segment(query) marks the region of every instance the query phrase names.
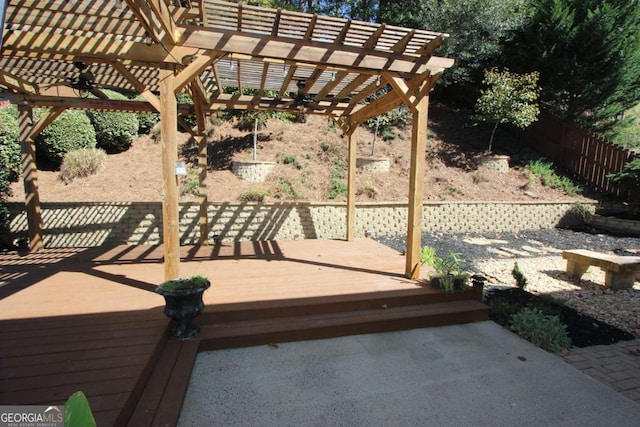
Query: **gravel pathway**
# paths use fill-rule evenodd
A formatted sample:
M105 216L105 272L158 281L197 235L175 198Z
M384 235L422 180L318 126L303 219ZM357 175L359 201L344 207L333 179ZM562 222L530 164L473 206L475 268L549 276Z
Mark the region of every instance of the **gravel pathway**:
M640 238L620 237L601 234L593 234L562 229L545 229L512 234L502 233L423 233L422 245L433 246L440 257L452 252L459 253L461 258L468 261L468 271L486 276L489 280L489 286L516 286L511 272L516 261L528 280L528 291L539 294L547 294L559 299L581 312L620 328L640 337L640 282L636 281L632 289L618 291L604 290L604 272L592 266L579 282L569 278L565 275L566 261L562 259L561 252L567 249L588 249L601 252L611 252L623 255L640 255ZM402 252L406 247L406 236L376 238L382 243Z

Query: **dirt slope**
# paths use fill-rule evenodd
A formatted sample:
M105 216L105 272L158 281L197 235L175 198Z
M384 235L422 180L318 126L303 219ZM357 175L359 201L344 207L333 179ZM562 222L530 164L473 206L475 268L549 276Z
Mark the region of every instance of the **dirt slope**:
M231 160L247 160L252 158L252 137L250 132L239 131L230 122L211 128L209 142L209 167L206 189L210 202L236 201L243 192L261 189L269 192L266 201L300 200L305 201L323 201L329 198L332 177L344 175L347 156L347 141L326 117L311 116L305 124L289 124L273 120L259 133L257 159L278 162L266 182L257 184L244 182L235 177L230 170ZM521 167L514 165L504 174L477 168L471 160L472 155L483 150L488 140L486 129L474 126L465 113L434 104L430 109L429 140L424 187L425 200L476 200L499 201L526 200L575 200L558 190L543 187L539 184L528 185L529 179ZM161 147L150 136L144 136L135 141L131 149L124 153L109 156L105 169L97 175L76 180L66 186L60 179L57 172L39 171L40 201L48 202L75 201L162 201L161 162ZM399 131L399 137L388 142L377 138L375 156L391 158L391 171L386 174L357 173L358 201L406 201L409 185L410 127ZM357 133L358 156L371 156L373 134L362 126ZM186 135L180 134L180 154L192 168L195 160L194 148ZM519 141L511 140L507 132L499 133L496 146L510 146L510 151L518 148ZM22 183L15 183L12 201L24 200ZM185 189L196 176L193 170L187 177L181 178L181 188ZM195 196L185 192L182 201L195 200ZM345 195L339 195L335 201L345 200ZM291 163L282 162L286 156Z

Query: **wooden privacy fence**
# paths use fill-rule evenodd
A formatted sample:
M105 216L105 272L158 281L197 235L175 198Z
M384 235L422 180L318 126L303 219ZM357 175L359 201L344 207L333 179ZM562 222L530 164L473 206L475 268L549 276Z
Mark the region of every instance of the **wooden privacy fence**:
M635 159L638 155L630 150L622 148L603 138L565 122L547 113L542 113L537 122L533 123L525 132L525 138L530 145L546 157L552 160L560 167L574 176L583 180L600 192L610 193L624 197L629 196L621 191L606 176L622 171L625 164Z

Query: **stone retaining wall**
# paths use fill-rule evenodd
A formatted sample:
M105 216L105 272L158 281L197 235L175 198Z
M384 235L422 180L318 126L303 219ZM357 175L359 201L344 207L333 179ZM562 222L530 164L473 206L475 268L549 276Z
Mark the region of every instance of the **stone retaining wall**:
M159 244L162 240L162 208L159 202L127 203L42 203L45 246L50 247L84 247L105 244ZM208 240L219 238L226 241L249 240L290 240L300 238L341 239L346 235L346 207L344 203L279 203L273 204L251 203L213 203L208 206L209 229ZM524 230L549 228L581 221L573 203L559 202L432 202L424 204L424 231L482 232L486 231L513 232ZM356 207L356 235L361 238L365 233L374 235L404 235L407 228L407 205L403 203L362 203ZM197 244L199 232L198 220L199 206L195 203L180 204L181 244ZM11 229L18 237L26 235L27 220L21 203L10 203ZM587 208L593 212L596 204L587 204Z

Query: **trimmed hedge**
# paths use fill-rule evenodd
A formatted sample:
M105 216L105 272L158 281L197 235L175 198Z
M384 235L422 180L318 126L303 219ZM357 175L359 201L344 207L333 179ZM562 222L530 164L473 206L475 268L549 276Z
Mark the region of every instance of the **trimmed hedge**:
M5 202L12 194L11 187L11 183L17 181L19 176L20 158L19 130L17 108L12 105L0 109L0 249L7 249L12 247L12 239L9 230L9 212Z
M18 113L16 106L12 105L0 109L0 169L6 172L2 174L2 179L8 179L10 183L16 181L18 176L21 162L20 155L20 151Z
M137 113L138 125L138 134L149 134L153 128L155 124L159 122L160 118L158 113ZM146 101L145 97L140 94L133 99L136 101Z
M111 154L127 151L138 134L138 118L136 113L121 112L87 111L86 115L88 116L95 130L97 143L97 147L102 149ZM102 90L110 99L119 100L129 100L126 96L110 90Z
M58 169L66 153L83 148L94 148L96 145L96 134L87 116L83 111L77 110L65 110L60 116L45 128L43 132L38 135L35 140L36 146L36 159L38 167ZM34 120L37 120L42 113L42 110L35 109L34 114Z

